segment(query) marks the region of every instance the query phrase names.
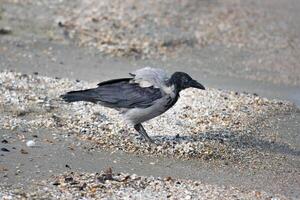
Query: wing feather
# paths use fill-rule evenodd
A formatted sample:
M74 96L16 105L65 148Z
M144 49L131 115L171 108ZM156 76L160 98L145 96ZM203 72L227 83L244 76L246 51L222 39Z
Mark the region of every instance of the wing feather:
M94 101L99 101L105 104L106 106L122 108L144 108L153 105L154 101L162 97L161 90L152 86L150 87L142 87L137 83L133 83L129 81L132 79L119 79L119 81L117 80L99 83L97 88L92 89L91 94Z

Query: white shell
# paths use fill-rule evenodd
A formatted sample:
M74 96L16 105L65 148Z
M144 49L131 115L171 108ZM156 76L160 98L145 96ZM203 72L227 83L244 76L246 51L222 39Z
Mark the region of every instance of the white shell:
M36 146L36 142L34 140L30 140L26 142L26 144L29 148L30 147Z

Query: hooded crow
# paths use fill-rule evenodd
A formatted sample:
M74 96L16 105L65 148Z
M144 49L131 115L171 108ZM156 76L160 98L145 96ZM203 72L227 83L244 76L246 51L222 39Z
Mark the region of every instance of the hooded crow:
M97 88L75 91L71 91L61 96L66 102L87 101L87 102L98 103L104 106L116 109L122 114L127 121L131 123L139 134L149 142L153 142L142 125L142 123L160 115L172 107L178 100L180 91L190 87L205 90L204 86L199 83L184 72L175 72L169 77L164 70L155 68L146 67L135 71L136 72L129 73L131 77L127 78L115 79L99 83Z

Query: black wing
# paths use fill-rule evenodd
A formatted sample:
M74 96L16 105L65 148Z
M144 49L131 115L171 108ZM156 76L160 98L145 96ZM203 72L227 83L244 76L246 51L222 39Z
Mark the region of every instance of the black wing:
M152 105L154 101L162 97L162 93L161 93L160 89L152 87L141 87L136 83L130 83L131 78L124 79L117 79L103 82L98 84L98 87L92 89L77 91L73 91L61 96L63 99L69 102L80 101L100 102L107 106L115 108L144 108L148 107Z

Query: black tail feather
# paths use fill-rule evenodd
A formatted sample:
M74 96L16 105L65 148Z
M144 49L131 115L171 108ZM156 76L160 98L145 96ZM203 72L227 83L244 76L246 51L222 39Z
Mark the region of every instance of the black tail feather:
M96 103L95 97L94 99L93 96L93 90L95 89L89 89L85 90L73 91L67 92L67 93L60 96L64 101L68 102L85 101Z

